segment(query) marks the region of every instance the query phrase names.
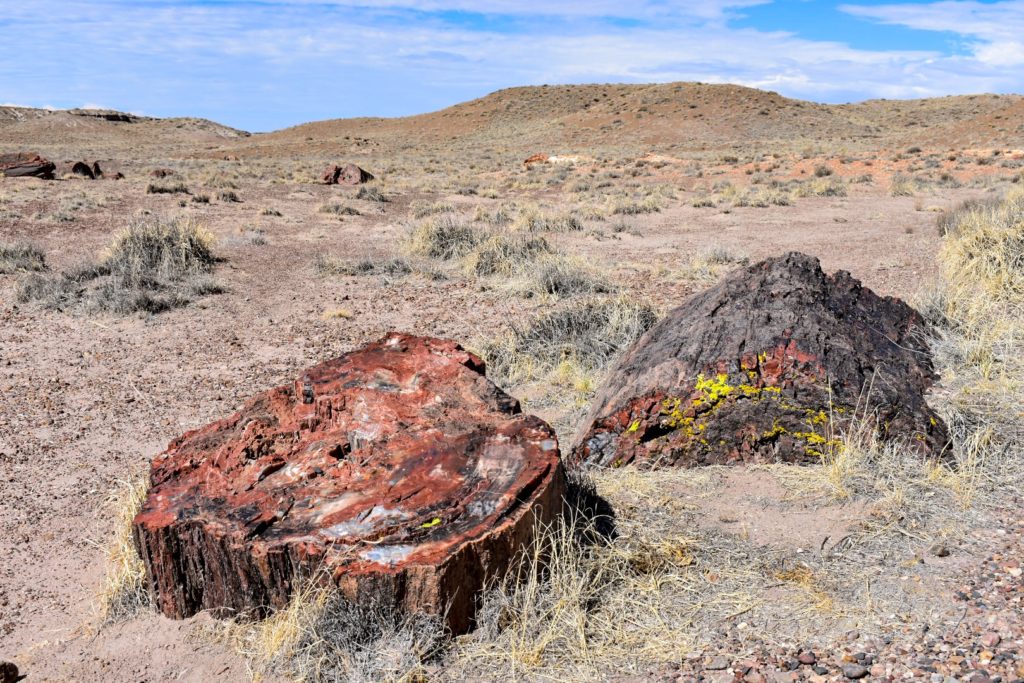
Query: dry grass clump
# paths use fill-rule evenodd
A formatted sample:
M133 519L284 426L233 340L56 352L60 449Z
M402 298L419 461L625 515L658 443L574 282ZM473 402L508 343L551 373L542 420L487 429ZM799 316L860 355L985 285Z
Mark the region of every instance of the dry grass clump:
M593 471L596 494L615 509L614 519L595 516L595 510L574 515L541 531L515 573L485 597L478 630L454 643L443 667L449 680L603 680L616 675L641 678L650 668L681 662L689 652L713 642L738 620L776 624L778 630L798 631L803 623L805 637L838 619L836 602L831 597L849 589L849 602L864 598L860 589L837 585L821 559L809 556L804 560L781 554L721 530L705 530L694 521L701 511L679 494L708 488L718 471L646 471L627 469ZM862 580L861 574L847 569L854 581Z
M12 243L0 243L0 274L8 274L22 272L39 272L47 270L47 266L44 252L35 245L27 242Z
M356 199L380 203L386 203L390 201L389 199L379 187L363 185L359 189L356 194Z
M527 269L518 285L520 290L534 294L559 296L563 297L576 295L610 293L616 290L614 285L578 258L567 257L560 254L552 254L542 258Z
M345 260L329 255L320 255L316 261L316 271L322 275L361 276L366 275L384 275L398 277L413 273L413 267L405 258L395 257L381 260L365 259L355 261Z
M684 279L702 282L712 282L718 279L724 272L749 262L749 258L733 251L723 246L717 246L692 254L676 274Z
M413 216L417 219L420 219L437 214L444 213L452 213L456 211L456 207L449 202L436 201L431 203L418 202L413 204L412 209Z
M819 178L805 182L799 183L795 185L792 192L794 197L845 197L848 193L848 187L843 181L835 178L828 177L824 178Z
M99 621L103 625L129 619L150 606L150 597L145 584L145 567L135 548L132 533L132 522L144 502L148 488L148 481L141 477L134 480L121 482L118 489L108 500L115 522L114 534L105 548L106 572L103 586L99 596Z
M161 183L149 183L146 188L146 194L190 194L190 190L186 184L181 182L163 184Z
M614 215L639 215L643 214L656 213L661 211L661 203L657 196L650 196L640 200L619 200L612 203L610 209L610 213Z
M563 361L570 360L586 370L600 370L655 323L658 317L651 305L620 297L614 299L585 301L563 306L532 319L523 327L514 326L510 331L498 339L483 345L482 353L492 374L512 382L538 378L555 370Z
M98 262L81 266L68 272L50 275L33 274L19 284L18 297L21 302L38 301L48 307L56 309L80 307L90 312L109 312L125 314L135 312L155 313L185 305L197 296L220 292L221 288L209 278L216 260L212 250L214 237L191 219L166 219L147 217L136 222L118 236L104 252Z
M207 636L231 645L248 660L253 678L259 680L340 681L364 682L425 680L423 664L435 656L445 637L444 629L438 618L425 615L401 615L393 608L383 605L360 607L351 604L326 580L309 580L297 589L286 607L259 621L229 621L208 629Z
M889 185L889 194L893 197L907 197L914 196L919 188L918 182L912 177L902 174L897 173L892 178Z
M513 224L513 228L533 232L574 232L583 230L585 226L577 216L570 212L554 213L544 212L531 207L520 211Z
M337 216L357 216L362 214L358 210L342 203L336 202L328 202L321 205L318 210L321 213L329 214Z
M525 266L554 253L554 249L545 238L514 232L497 232L488 237L467 255L467 270L477 276L486 276L499 275L510 276L521 272Z
M743 207L767 208L771 206L788 206L792 204L789 193L777 188L749 188L744 192L740 193L733 202L733 206Z
M464 257L482 241L483 235L457 217L444 213L422 222L411 231L405 242L405 249L411 255L443 260L449 260Z

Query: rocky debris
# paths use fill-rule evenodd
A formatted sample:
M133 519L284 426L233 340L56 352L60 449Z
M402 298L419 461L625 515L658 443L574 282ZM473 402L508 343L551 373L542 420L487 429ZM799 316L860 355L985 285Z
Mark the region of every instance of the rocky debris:
M600 390L573 452L576 459L608 467L636 463L651 467L783 461L813 463L840 444L836 436L856 418L877 428L880 438L902 438L925 455L939 455L948 441L945 425L924 399L935 378L924 336L924 320L899 299L879 297L843 270L827 277L814 257L794 252L735 271L714 287L691 297L650 330L624 355Z
M151 464L151 488L132 528L156 605L167 617L183 618L202 610L243 614L286 605L295 583L309 576L333 580L348 599L359 603L380 602L408 612L446 613L448 624L456 634L470 629L480 589L507 569L515 553L530 541L536 522L548 522L561 512L564 481L554 430L538 418L521 414L519 403L485 378L483 362L453 342L392 333L380 341L307 370L293 384L277 387L253 398L236 414L178 438Z
M54 178L55 164L34 153L22 153L0 154L0 171L7 177L36 177L49 180Z
M70 172L75 175L81 176L90 179L95 179L95 176L90 165L82 161L77 161L71 166Z
M346 164L345 166L331 165L322 173L322 183L327 184L356 185L365 183L374 179L374 175L354 164Z
M23 678L19 673L18 667L14 663L5 661L0 661L0 683L15 683Z
M977 540L978 547L991 551L979 562L963 568L947 587L950 602L964 606L950 615L949 621L932 623L932 627L908 624L901 627L890 624L889 628L869 636L853 630L842 637L795 647L780 645L775 638L768 644L748 629L741 631L733 624L716 632L710 649L689 653L683 662L651 671L645 680L672 681L712 681L733 682L762 676L769 681L810 681L816 683L849 680L909 680L939 683L1001 681L1005 683L1024 681L1024 581L1020 559L1024 546L1024 509L1017 503Z

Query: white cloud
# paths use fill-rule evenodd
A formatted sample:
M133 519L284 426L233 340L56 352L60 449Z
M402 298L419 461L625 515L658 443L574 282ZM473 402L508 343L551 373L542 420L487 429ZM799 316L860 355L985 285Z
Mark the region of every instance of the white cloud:
M973 39L967 46L972 58L982 64L1001 68L1024 64L1024 2L1017 0L1005 0L993 3L943 0L938 2L912 4L908 3L870 6L844 5L840 9L852 15L885 23L921 30L953 33Z

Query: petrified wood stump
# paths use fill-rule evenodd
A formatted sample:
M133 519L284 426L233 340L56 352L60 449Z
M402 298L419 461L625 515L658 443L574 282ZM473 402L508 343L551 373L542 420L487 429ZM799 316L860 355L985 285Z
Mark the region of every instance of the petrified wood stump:
M925 401L925 394L935 378L919 315L899 299L879 297L844 271L826 277L816 259L796 252L740 269L709 290L691 297L645 334L622 358L599 392L574 448L574 458L607 466L635 463L648 467L784 461L814 463L831 450L841 448L841 434L855 418L877 430L881 438L899 438L926 454L939 454L947 442L946 427Z
M152 463L151 488L134 525L135 539L156 604L165 615L181 619L204 609L225 612L257 612L286 605L294 585L307 576L330 577L353 602L384 601L405 611L447 612L448 625L457 633L470 629L480 589L507 569L516 552L531 540L536 521L547 522L561 512L564 482L556 436L541 419L520 414L519 403L485 378L483 362L451 341L393 334L378 342L307 370L294 384L275 388L252 399L236 414L178 438Z

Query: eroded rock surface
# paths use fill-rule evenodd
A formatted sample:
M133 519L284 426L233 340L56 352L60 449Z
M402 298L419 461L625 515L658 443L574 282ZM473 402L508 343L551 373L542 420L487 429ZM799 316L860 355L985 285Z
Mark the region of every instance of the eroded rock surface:
M520 414L519 403L485 379L483 362L451 341L394 334L363 348L309 369L296 382L257 395L237 414L180 437L152 462L150 492L134 524L135 541L146 567L150 589L160 610L169 617L187 617L201 610L245 612L286 605L295 582L309 575L331 578L353 602L382 600L407 611L446 612L450 628L461 633L471 626L480 588L506 570L516 552L532 539L535 521L548 522L561 511L564 483L555 432L539 418Z
M601 389L574 449L574 458L602 465L691 466L745 462L818 462L830 451L842 447L838 436L855 419L877 427L880 438L899 438L926 454L939 455L947 442L946 427L924 399L935 378L923 332L923 321L913 309L898 299L879 297L842 270L828 277L814 258L795 252L735 271L716 286L687 300L651 329L625 354Z
M0 154L0 173L8 177L38 177L44 179L53 179L56 165L34 153L11 153L9 154Z
M354 185L362 184L374 179L374 175L368 172L356 165L351 163L344 166L333 165L328 167L322 174L322 183L329 184Z

